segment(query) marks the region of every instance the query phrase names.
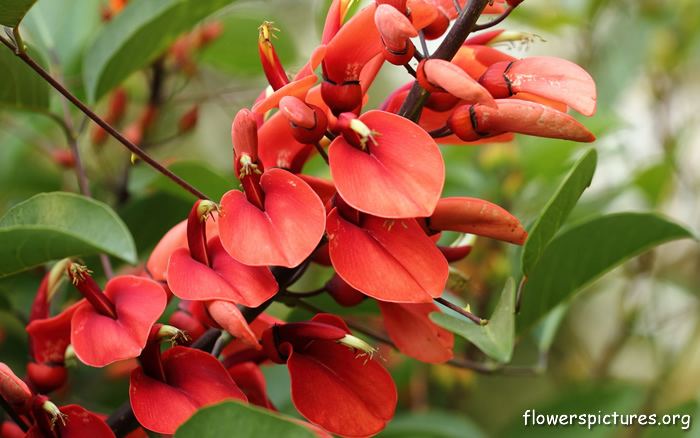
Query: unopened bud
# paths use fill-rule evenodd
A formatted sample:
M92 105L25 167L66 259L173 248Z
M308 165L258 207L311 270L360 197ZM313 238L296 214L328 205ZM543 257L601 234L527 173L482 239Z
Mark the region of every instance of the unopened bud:
M380 33L385 47L385 58L394 65L402 65L408 62L413 56L415 49L410 39L419 35L409 19L395 8L386 4L383 4L378 6L375 12L374 18L377 29Z

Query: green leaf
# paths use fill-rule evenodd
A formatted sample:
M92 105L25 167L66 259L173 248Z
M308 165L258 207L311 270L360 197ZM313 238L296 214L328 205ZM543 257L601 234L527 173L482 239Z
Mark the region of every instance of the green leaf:
M302 438L315 438L314 433L309 429L284 417L273 412L239 402L230 401L204 408L197 412L176 431L175 438L212 438L227 437L246 438L269 437Z
M544 251L547 245L566 219L585 189L590 185L596 167L597 155L595 149L589 149L575 164L572 169L561 184L554 195L549 201L531 228L521 256L521 268L524 275L528 275L533 268Z
M511 277L506 283L490 320L484 327L462 317L457 317L450 314L434 312L430 316L432 321L450 331L463 337L475 345L488 356L502 363L507 363L511 360L514 344L515 283Z
M379 438L401 438L405 437L418 438L481 438L486 436L474 422L461 413L457 413L440 411L430 411L419 413L411 412L398 415L391 421L385 430L378 435Z
M691 232L679 225L654 214L644 213L619 213L594 218L575 225L553 239L542 255L532 271L524 288L518 324L524 328L534 323L560 303L568 299L577 291L623 262L653 247L669 241L694 237Z
M23 271L51 260L67 257L92 255L100 253L106 253L131 263L136 263L136 250L131 234L120 218L105 204L79 195L61 192L37 195L11 208L0 220L0 277Z
M15 109L34 111L47 111L49 107L49 87L47 83L12 52L4 47L0 47L0 72L2 72L2 80L0 80L0 105ZM30 52L35 59L42 59L37 57L36 53Z
M214 12L232 2L232 0L150 0L131 2L119 15L105 26L87 53L84 62L83 76L89 99L95 101L119 84L132 73L147 65L164 52L177 37Z
M224 176L210 167L203 163L195 161L180 161L167 166L170 170L200 190L214 200L219 200L228 191L235 188L238 184L232 176L228 179ZM153 182L153 187L155 188L190 201L194 202L195 198L192 194L184 190L178 185L168 178L162 175L158 175Z
M5 26L14 27L18 25L28 11L37 0L2 0L2 4L0 6L0 24Z

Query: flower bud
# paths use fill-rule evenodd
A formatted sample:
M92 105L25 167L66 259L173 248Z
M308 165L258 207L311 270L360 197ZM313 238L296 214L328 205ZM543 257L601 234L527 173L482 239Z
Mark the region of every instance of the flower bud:
M449 17L440 9L438 9L438 13L436 19L432 21L429 25L422 30L425 38L428 40L432 40L436 39L440 37L446 32L449 27L450 21Z
M27 376L28 378L39 393L47 394L60 388L66 383L68 375L65 367L61 365L53 365L30 362L27 366Z
M374 17L375 24L381 35L384 46L384 51L386 60L395 65L402 65L408 62L413 56L415 49L410 39L419 35L409 19L395 8L386 4L382 4L377 7Z
M337 303L345 307L352 307L361 303L366 297L366 296L359 291L353 288L343 280L336 274L326 283L325 288Z
M288 120L292 128L292 133L294 137L298 142L306 144L313 144L321 140L325 135L328 123L328 121L324 111L314 105L307 104L298 98L291 96L281 98L279 108Z
M345 82L341 84L337 84L326 79L321 86L321 93L323 100L335 116L345 112L354 111L358 109L362 103L363 93L359 81L353 81Z
M13 407L18 409L26 407L32 397L32 393L26 384L18 377L14 373L6 364L0 362L0 396L9 404Z
M198 120L199 106L194 104L189 110L182 115L178 122L178 129L180 133L186 133L192 130L196 125Z

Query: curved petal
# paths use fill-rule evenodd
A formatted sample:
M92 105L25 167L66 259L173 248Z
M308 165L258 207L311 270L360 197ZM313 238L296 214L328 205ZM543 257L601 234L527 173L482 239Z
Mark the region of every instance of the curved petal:
M593 79L588 72L578 65L565 59L553 57L529 57L514 62L506 74L510 79L513 91L520 91L533 94L564 103L584 115L589 116L594 115L596 108L596 87Z
M162 286L156 282L142 277L128 276L113 277L107 284L104 292L114 305L118 319L113 319L99 313L87 302L80 305L76 310L71 323L71 341L77 357L85 364L96 367L101 367L117 361L137 357L145 345L152 326L161 315L167 303L166 293Z
M360 120L377 133L374 138L377 144L369 146L369 154L350 145L344 137L339 136L331 144L329 150L330 170L338 192L347 203L356 209L369 214L389 218L425 217L431 214L441 194L445 175L444 164L440 150L434 140L419 126L407 119L391 113L374 110L361 115Z
M208 250L212 266L209 267L193 259L187 249L181 248L171 255L168 271L168 285L172 292L181 299L202 301L207 300L217 300L230 301L250 307L257 307L274 295L279 288L268 266L250 266L242 264L231 257L224 249L219 238L212 238L208 244Z
M61 422L57 422L58 434L61 438L107 438L114 437L115 435L105 421L97 415L77 405L68 405L60 407L61 413L65 415L65 425Z
M285 85L254 105L252 109L253 112L259 114L263 114L279 105L279 101L286 96L293 96L303 100L309 90L315 83L318 78L314 75L309 75L291 82Z
M162 362L166 377L167 384L145 375L141 367L131 373L130 386L130 402L136 418L142 426L157 433L171 434L199 408L228 399L248 400L232 379L222 364L211 355L201 351L185 347L173 347L162 354Z
M442 198L428 222L429 228L437 230L448 230L474 234L501 240L520 245L524 243L527 237L527 233L519 220L504 209L492 203L478 198L460 197Z
M430 59L425 62L424 67L425 75L430 82L440 87L452 95L469 103L479 103L496 108L496 104L490 93L474 79L458 66L447 61L436 59Z
M459 49L452 62L457 65L470 75L473 79L478 79L484 74L488 67L495 63L503 61L514 61L517 59L494 48L489 46L479 45L464 45Z
M441 295L448 276L448 265L445 259L432 241L423 231L414 219L392 220L369 216L365 218L363 226L359 227L343 219L335 208L328 216L327 231L329 239L329 250L331 261L339 276L352 287L379 300L395 302L432 302L433 298Z
M305 418L331 432L345 436L357 437L375 434L384 428L387 422L393 417L397 401L396 389L390 375L377 361L358 356L356 352L344 346L328 341L315 341L302 351L292 351L287 363L291 381L291 394L294 405Z
M245 362L227 368L229 373L240 389L244 392L250 403L270 410L277 411L267 394L267 388L265 378L261 370L255 363L249 362Z
M282 169L270 169L261 176L261 184L265 197L264 201L265 211L259 209L247 201L244 194L238 191L229 191L222 197L220 216L220 236L223 246L232 257L242 263L252 266L272 265L290 267L296 266L312 253L323 235L325 224L325 208L318 196L302 179Z
M595 136L584 126L569 114L561 112L544 105L528 101L520 100L512 99L497 99L498 109L495 109L481 105L475 106L474 111L478 126L480 132L497 134L507 132L513 132L543 137L564 139L582 142L591 142L595 140Z
M227 332L240 341L255 348L261 348L255 335L249 326L245 318L238 307L232 302L217 300L207 302L206 306L210 316L218 324Z
M291 170L293 172L301 171L303 165L311 154L314 146L301 143L295 140L289 123L284 114L278 112L268 119L258 130L258 155L262 162L265 169L270 169L274 167L278 167Z
M159 281L165 281L167 276L168 261L172 253L179 248L187 248L187 220L184 220L173 227L163 236L151 253L147 262L146 267L154 280ZM206 221L206 236L210 238L218 235L218 226L214 218Z
M384 325L389 336L401 352L418 360L429 363L441 363L453 358L453 351L454 337L452 333L433 323L428 316L431 312L439 312L438 307L432 303L404 304L377 301L383 317Z

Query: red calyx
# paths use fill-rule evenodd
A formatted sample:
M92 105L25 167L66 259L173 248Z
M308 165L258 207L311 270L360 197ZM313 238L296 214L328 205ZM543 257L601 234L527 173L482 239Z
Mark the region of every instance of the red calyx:
M285 96L280 101L279 105L280 109L287 119L292 129L292 134L296 141L305 144L314 144L322 139L325 135L328 124L328 120L324 111L317 106L305 103L302 100L292 96Z
M511 81L507 74L513 63L513 61L503 61L492 64L479 79L479 83L487 89L491 93L494 98L506 98L511 96L515 93L513 93Z
M321 86L321 92L323 100L331 110L334 115L338 115L345 112L353 111L360 107L362 103L362 99L363 95L359 80L347 81L339 84L331 81L326 78Z

